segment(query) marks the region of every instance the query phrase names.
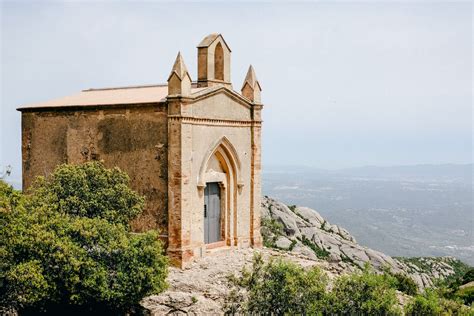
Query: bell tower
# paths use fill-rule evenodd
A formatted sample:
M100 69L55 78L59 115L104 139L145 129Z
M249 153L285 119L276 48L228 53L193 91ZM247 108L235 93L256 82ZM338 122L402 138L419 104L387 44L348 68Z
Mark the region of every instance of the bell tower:
M197 47L198 49L198 87L210 87L220 85L230 88L232 87L231 80L230 63L231 65L231 51L221 34L214 33L207 36L201 41Z

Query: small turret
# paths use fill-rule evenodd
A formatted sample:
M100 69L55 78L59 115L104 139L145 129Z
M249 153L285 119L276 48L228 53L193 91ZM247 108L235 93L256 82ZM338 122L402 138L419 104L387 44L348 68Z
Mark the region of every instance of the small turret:
M207 36L201 41L197 47L198 49L198 87L225 86L229 88L232 88L230 66L231 60L231 51L221 34L214 33Z
M174 95L189 96L191 93L191 78L185 64L180 51L177 56L171 72L168 78L168 95Z
M261 92L262 90L260 85L255 74L254 68L253 68L251 64L250 66L243 84L241 91L242 95L253 102L259 104L261 101Z

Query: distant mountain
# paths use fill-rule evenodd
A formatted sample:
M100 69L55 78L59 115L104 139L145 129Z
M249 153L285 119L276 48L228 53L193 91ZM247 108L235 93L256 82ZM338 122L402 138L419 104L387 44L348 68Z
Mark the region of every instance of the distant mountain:
M389 166L367 166L347 168L331 170L316 168L308 166L288 165L272 165L264 167L263 174L285 173L290 174L300 174L328 176L351 176L380 178L405 179L443 180L468 181L472 182L474 174L473 164L421 164L417 165Z
M441 164L439 165L427 164L421 165L397 166L382 167L370 166L337 170L339 173L356 176L379 177L397 179L409 179L430 180L434 181L438 180L453 181L467 181L472 182L473 174L473 164Z

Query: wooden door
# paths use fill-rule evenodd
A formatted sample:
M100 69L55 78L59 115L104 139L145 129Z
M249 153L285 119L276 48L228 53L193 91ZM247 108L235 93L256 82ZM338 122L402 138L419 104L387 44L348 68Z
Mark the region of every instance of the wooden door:
M220 188L218 182L212 182L207 184L205 188L204 201L204 239L206 244L216 242L221 240L220 225L220 212L221 214L220 205L221 207L220 198Z

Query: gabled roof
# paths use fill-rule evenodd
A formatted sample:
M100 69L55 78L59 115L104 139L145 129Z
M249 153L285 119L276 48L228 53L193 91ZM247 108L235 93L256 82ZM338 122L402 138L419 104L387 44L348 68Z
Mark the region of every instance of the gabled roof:
M220 37L226 46L230 53L232 51L221 34L217 33L213 33L208 35L198 44L197 48L201 48L208 47L218 38Z
M168 94L168 87L165 83L160 85L148 85L110 88L92 89L88 89L72 95L48 101L20 106L17 110L21 111L33 109L46 109L63 108L108 106L134 104L141 104L165 102ZM240 103L250 106L250 102L237 92L222 86L204 87L198 88L195 82L192 86L190 98L197 100L211 96L221 92L226 93Z

